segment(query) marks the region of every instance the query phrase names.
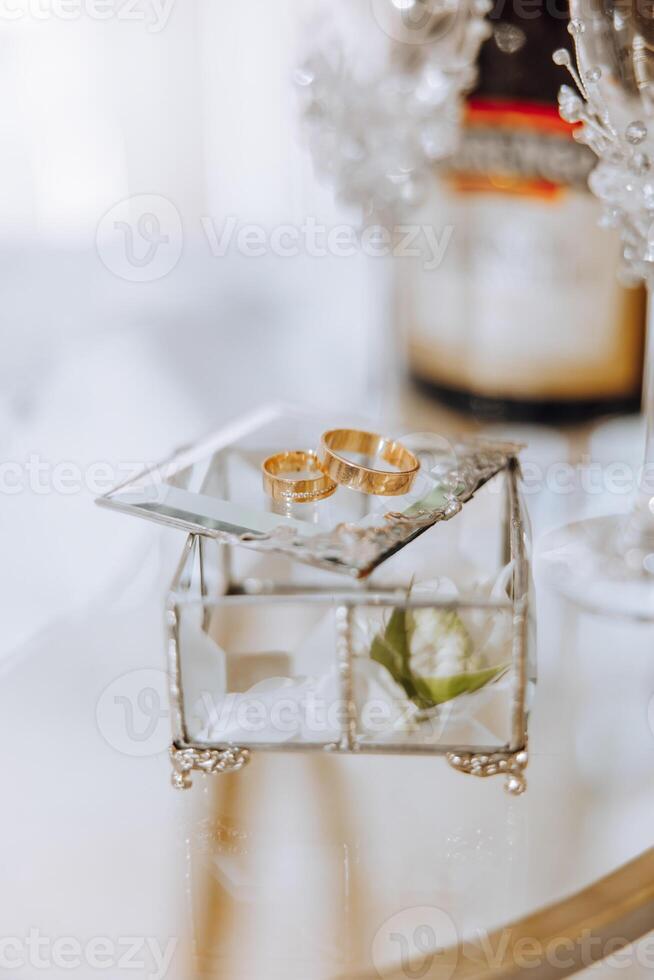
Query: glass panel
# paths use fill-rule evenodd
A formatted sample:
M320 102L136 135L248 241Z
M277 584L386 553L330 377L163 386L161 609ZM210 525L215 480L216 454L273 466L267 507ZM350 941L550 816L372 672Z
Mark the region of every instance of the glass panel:
M193 742L273 747L323 745L339 741L347 714L347 691L342 688L336 622L337 601L268 597L232 597L209 608L209 620L203 620L204 606L193 603L180 607L179 630L187 728ZM409 747L471 747L482 749L505 746L509 741L513 672L511 665L512 610L508 609L426 607L418 608L359 606L352 611L352 693L356 707L355 734L360 746ZM415 600L423 599L428 591L416 585Z
M287 595L266 594L260 567L252 569L255 594L226 596L206 602L183 601L178 607L179 639L187 728L191 739L200 743L268 747L324 745L340 741L347 717L348 689L342 686L337 625L338 609L350 603L351 692L355 707L354 734L360 746L417 749L476 748L484 751L510 742L512 693L516 677L511 663L513 615L506 590L512 574L509 565L493 578L478 578L474 593L466 583L447 576L419 578L392 591L370 592L371 602L365 602L366 590L314 590ZM209 580L195 572L195 584Z
M262 488L261 463L270 455L286 450L317 449L322 431L339 425L338 418L269 410L254 419L250 426L246 420L225 431L224 437L192 448L138 480L110 494L113 501L143 508L153 513L186 516L189 521L196 517L209 528L214 521L242 532L248 530L263 532L278 524L300 524L300 530L307 534L331 528L340 521L361 521L375 513L383 515L389 508L389 498L353 492L340 488L334 496L314 504L297 504L288 509L275 505ZM418 482L418 492L392 498L393 509L405 510L433 489L435 481L427 477ZM350 417L342 426L367 425Z
M505 474L493 478L466 504L464 513L449 521L443 522L413 539L409 547L400 549L357 585L358 589L396 588L405 589L413 581L455 576L459 588L469 597L474 597L479 583L486 582L496 577L504 559ZM256 594L294 590L341 590L350 588L349 581L341 575L295 561L288 555L271 552L266 553L228 546L213 538L199 537L188 566L194 566L192 595L200 598L202 580L208 600L226 592ZM202 577L197 550L201 548L205 557ZM187 569L184 576L187 580L191 572Z
M525 695L525 705L527 719L533 702L538 673L537 664L537 629L536 606L536 592L532 569L533 547L533 536L530 518L523 500L520 500L520 514L523 527L523 542L528 565L528 609L526 661L527 685Z
M207 745L235 744L242 747L305 748L347 743L348 731L361 751L493 751L507 746L513 740L512 713L520 673L514 662L513 607L509 597L514 577L513 563L503 564L503 523L507 508L503 473L488 483L458 517L427 531L377 569L367 581L356 583L292 560L284 555L249 552L196 536L174 596L178 610L180 657L187 728L190 740ZM535 680L533 607L530 613L527 674L529 694ZM348 608L349 660L337 626L343 608ZM530 530L525 522L524 543L528 555ZM343 660L351 666L349 680L342 672Z
M322 745L339 740L342 721L342 702L336 653L336 608L334 604L272 598L230 597L210 607L208 621L203 622L203 606L194 603L180 607L179 628L187 728L193 741L209 744L234 744L242 746Z
M323 431L335 427L371 429L370 423L350 418L346 420L290 410L267 409L233 424L204 442L182 451L138 479L109 493L101 503L195 531L225 534L252 549L284 551L298 560L364 575L413 537L428 521L437 521L454 493L463 499L505 465L513 447L454 447L437 434L408 433L391 426L388 435L402 440L418 457L421 467L409 493L396 496L376 496L339 486L333 495L313 503L275 503L263 487L262 464L267 457L288 450L318 450ZM382 470L393 470L392 464L369 458L357 461ZM335 534L341 525L348 525L348 534ZM388 520L389 512L402 518ZM364 534L364 529L374 529L374 533Z
M452 607L398 608L381 609L369 607L358 608L354 614L354 639L353 684L357 707L357 730L362 744L419 748L452 747L487 749L504 747L510 741L512 698L515 676L512 664L512 612L510 608ZM456 589L454 582L443 579L436 589L417 583L410 594L416 602L434 594L446 597Z

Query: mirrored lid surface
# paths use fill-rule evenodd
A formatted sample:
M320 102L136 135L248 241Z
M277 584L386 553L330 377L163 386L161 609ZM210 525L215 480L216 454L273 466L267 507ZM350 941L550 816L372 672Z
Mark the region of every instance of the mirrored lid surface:
M436 433L403 432L401 428L375 425L365 420L322 415L287 406L270 405L233 421L208 438L177 451L172 456L97 499L99 504L243 547L283 552L302 562L363 578L384 560L435 523L452 518L469 498L494 475L510 466L520 448L514 444L479 442L455 446ZM338 426L380 431L406 445L418 458L422 467L409 493L399 496L377 496L339 487L331 497L314 503L278 504L264 491L261 466L266 457L287 450L316 450L324 431ZM359 461L375 466L369 459Z

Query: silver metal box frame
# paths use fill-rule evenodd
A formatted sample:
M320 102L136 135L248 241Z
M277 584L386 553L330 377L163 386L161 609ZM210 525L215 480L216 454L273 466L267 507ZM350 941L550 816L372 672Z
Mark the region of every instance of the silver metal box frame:
M235 772L247 764L252 750L287 752L328 750L341 753L424 754L445 755L450 765L459 771L481 777L505 774L507 792L518 795L527 787L524 774L527 763L528 626L530 613L529 564L526 546L526 531L519 491L519 462L512 456L505 467L506 517L503 530L503 561L513 561L513 573L509 599L469 601L408 596L404 590L375 588L373 582L355 590L347 581L342 589L293 589L272 585L264 594L266 603L303 602L335 605L337 612L337 651L342 697L347 707L338 741L327 744L297 743L242 745L197 743L189 736L184 707L183 653L180 642L180 610L185 603L202 604L203 630L208 631L211 608L224 602L246 608L262 601L262 592L253 594L229 576L231 544L220 545L225 561L227 587L223 595L209 595L206 573L206 539L197 534L190 534L170 591L167 605L168 663L173 742L170 752L173 769L173 786L187 789L191 784L191 771L206 773ZM514 681L511 703L511 733L509 741L503 747L415 745L396 743L372 744L359 742L356 733L356 710L352 690L352 664L351 625L353 610L360 605L394 608L475 608L512 610L512 661ZM200 576L189 574L194 565Z

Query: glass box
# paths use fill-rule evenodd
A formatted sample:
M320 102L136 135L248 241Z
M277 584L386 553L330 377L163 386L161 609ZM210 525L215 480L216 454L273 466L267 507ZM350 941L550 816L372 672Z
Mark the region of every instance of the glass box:
M279 509L261 490L262 458L284 448L314 447L321 431L335 423L304 412L275 409L257 413L108 494L102 503L188 529L190 533L168 599L169 678L173 725L171 754L174 786L189 787L192 772L225 772L240 769L255 751L312 751L444 755L453 767L476 776L506 775L509 792L521 793L525 786L528 707L535 678L534 619L530 571L528 527L520 495L517 447L503 444L452 446L443 437L424 433L400 437L421 459L420 480L404 498L374 497L342 488L328 501Z

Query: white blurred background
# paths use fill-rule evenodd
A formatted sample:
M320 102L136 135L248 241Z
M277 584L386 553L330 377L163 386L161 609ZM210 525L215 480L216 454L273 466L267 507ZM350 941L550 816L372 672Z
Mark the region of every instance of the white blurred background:
M299 130L292 76L301 28L296 0L231 4L199 0L90 2L3 0L0 6L0 297L0 454L3 488L0 510L2 626L0 633L0 730L7 752L5 776L12 800L0 819L6 894L0 902L1 936L25 939L33 928L50 937L148 937L180 943L167 977L189 978L186 842L193 806L206 807L206 796L187 804L170 790L166 720L156 753L135 759L118 751L96 720L96 707L116 679L142 669L162 678L162 602L185 536L100 511L92 500L116 481L254 405L280 396L314 405L368 406L379 319L387 316L386 270L358 256L349 259L244 255L235 240L223 255L214 255L207 223L218 236L227 220L268 230L311 217L330 226L340 220L329 189L317 185ZM137 281L149 240L138 236L138 221L144 211L160 217L164 262L149 281ZM44 974L28 961L10 974L23 979ZM120 219L132 224L133 239L113 227ZM127 975L152 976L152 958L143 969ZM48 977L72 975L49 964ZM133 242L135 265L125 258ZM88 964L75 975L90 977Z
M312 404L367 402L376 355L377 322L387 303L385 270L359 256L347 258L274 255L266 245L255 258L240 246L239 229L253 224L261 235L287 224L301 226L308 218L330 226L341 220L329 189L317 184L300 133L292 74L299 59L301 19L292 0L242 5L180 0L96 3L91 0L5 0L0 13L0 71L4 96L0 117L0 241L3 327L0 366L4 458L27 464L32 454L51 464L64 459L87 470L92 462L107 462L114 470L151 459L257 402L274 397L297 398ZM140 528L119 526L88 506L94 489L83 485L80 493L10 493L3 508L3 539L14 561L0 574L12 597L1 643L3 650L116 573L117 548L133 546ZM169 238L161 247L162 266L147 267L149 225L139 234L141 213L154 213L157 233ZM17 581L15 563L42 588L38 611L32 609ZM97 534L106 526L105 562L96 562ZM57 561L38 561L44 543L53 549ZM368 275L377 275L380 290L368 289ZM217 255L224 230L233 235ZM115 229L121 218L133 229ZM6 483L19 482L12 469ZM131 247L135 265L125 258Z

